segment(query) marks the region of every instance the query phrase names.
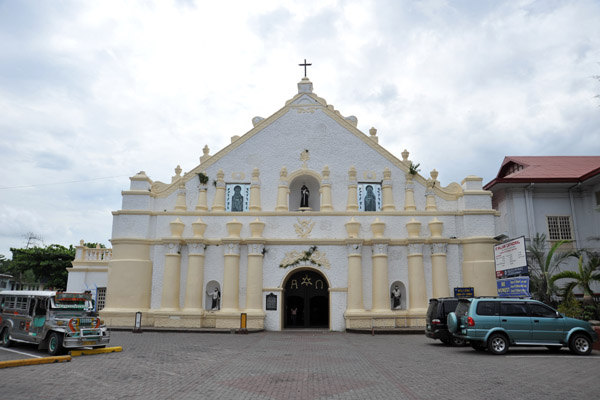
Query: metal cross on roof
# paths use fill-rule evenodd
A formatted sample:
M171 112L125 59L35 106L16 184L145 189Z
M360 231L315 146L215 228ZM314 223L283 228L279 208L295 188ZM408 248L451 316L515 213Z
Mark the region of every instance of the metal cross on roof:
M307 72L306 68L307 66L311 66L312 64L313 63L308 63L307 64L306 59L304 59L304 63L303 64L299 64L299 66L304 66L304 69L305 77L307 77Z

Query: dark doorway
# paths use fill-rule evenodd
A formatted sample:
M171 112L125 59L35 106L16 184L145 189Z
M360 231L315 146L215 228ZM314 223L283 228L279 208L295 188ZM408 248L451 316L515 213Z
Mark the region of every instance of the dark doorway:
M285 287L285 305L284 328L329 328L329 294L327 282L321 273L311 270L303 270L293 274L287 281Z

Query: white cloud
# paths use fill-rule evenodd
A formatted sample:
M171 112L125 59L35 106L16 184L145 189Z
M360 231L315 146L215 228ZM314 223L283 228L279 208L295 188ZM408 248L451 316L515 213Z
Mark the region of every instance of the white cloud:
M254 2L122 1L41 3L32 1L0 2L0 167L3 173L0 188L128 175L144 169L154 180L168 181L178 163L186 171L195 167L206 143L213 154L229 143L230 137L248 132L253 116L270 116L294 95L303 70L297 66L304 58L313 63L308 72L317 93L346 115L355 115L363 132L375 125L382 145L398 156L406 147L425 175L435 167L444 185L473 173L491 180L505 155L598 155L600 148L600 116L599 101L600 85L590 77L600 74L600 5L594 1L310 1ZM81 239L105 242L110 235L111 211L120 207L120 190L128 188L128 179L122 178L22 189L0 189L0 254L7 254L9 247L22 245L21 235L29 230L41 234L48 243L75 244Z

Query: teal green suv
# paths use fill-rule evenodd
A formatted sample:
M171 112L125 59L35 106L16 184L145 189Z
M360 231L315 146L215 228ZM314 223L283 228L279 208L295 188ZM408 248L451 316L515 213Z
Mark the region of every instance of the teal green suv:
M592 343L599 339L589 322L567 317L545 304L535 300L516 298L501 298L479 297L478 298L460 299L455 312L449 313L447 321L449 331L456 337L470 342L472 347L477 350L487 350L492 354L498 355L505 354L511 346L545 346L552 351L558 351L564 346L568 346L572 353L579 355L589 355L592 351Z

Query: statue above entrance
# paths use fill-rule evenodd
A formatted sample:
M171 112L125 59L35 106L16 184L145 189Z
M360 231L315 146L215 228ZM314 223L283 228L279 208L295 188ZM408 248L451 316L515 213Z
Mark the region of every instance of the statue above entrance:
M310 193L306 185L303 185L301 189L301 195L300 208L309 208L309 197Z

